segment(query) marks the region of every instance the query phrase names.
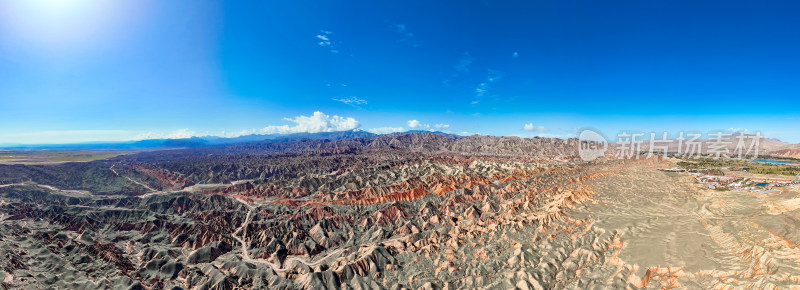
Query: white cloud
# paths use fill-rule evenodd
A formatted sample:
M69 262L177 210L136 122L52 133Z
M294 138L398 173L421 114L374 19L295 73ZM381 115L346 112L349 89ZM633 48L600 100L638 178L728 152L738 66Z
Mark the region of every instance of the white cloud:
M330 116L316 110L311 116L297 116L293 118L284 118L283 120L295 123L294 126L286 125L273 125L258 129L253 129L230 132L223 131L215 134L207 132L201 134L193 131L187 128L177 130L167 133L148 132L137 135L135 140L156 139L179 139L204 136L216 136L230 138L255 134L278 134L311 133L343 131L356 129L360 127L360 123L351 117Z
M332 46L332 42L331 42L329 37L327 36L331 33L323 30L323 34L320 34L316 35L316 39L317 37L320 41L318 43L319 45L324 47L328 47Z
M360 99L354 96L349 96L339 99L333 98L332 100L344 103L344 104L353 105L366 105L367 101L363 99Z
M504 74L502 71L490 69L489 68L488 73L487 82L493 82L501 80L503 78Z
M321 34L319 34L315 36L318 40L318 45L322 47L325 47L330 48L330 52L335 53L339 53L339 50L335 49L334 48L334 43L331 39L331 36L332 32L324 30L320 30Z
M435 124L434 127L438 129L445 129L450 127L450 125L448 124Z
M360 123L353 118L349 117L329 116L319 111L315 111L312 116L299 116L292 118L284 118L285 121L289 121L296 124L293 126L286 125L278 126L268 126L257 130L258 133L263 134L280 134L303 133L301 132L309 133L330 132L351 130L359 127Z
M726 133L734 134L738 133L742 133L746 134L750 132L749 131L747 128L729 128ZM714 133L716 133L715 131Z
M472 58L470 54L466 51L460 58L456 66L455 67L456 71L463 72L468 72L470 71L469 66L472 62Z
M489 91L489 87L488 84L484 83L480 83L476 89L476 96L481 97L485 95Z
M482 97L488 95L491 88L490 84L498 81L502 79L504 75L504 73L500 71L496 70L489 69L486 81L479 84L475 90L476 94L476 97ZM471 103L473 104L477 104L478 100L476 100Z
M196 134L196 133L186 128L182 129L176 130L167 135L166 138L171 139L179 139L190 138L197 135Z
M417 120L408 120L407 123L408 127L412 128L427 129L431 127L429 124L423 124L421 123Z
M528 123L524 125L523 129L527 131L540 132L544 132L546 131L545 127L541 126L536 127L536 126L533 125L533 123Z
M201 136L201 135L187 128L183 128L185 129L181 129L175 130L167 133L151 132L153 131L142 133L137 135L133 140L161 139L184 139L193 137L197 137ZM205 135L210 135L207 131Z
M415 47L419 46L418 44L412 43L411 42L412 38L414 37L414 33L408 31L406 25L404 24L397 24L395 25L394 25L396 32L400 34L403 38L402 40L401 38L401 42L406 42L410 44Z
M366 131L376 134L386 134L398 132L404 132L406 128L400 127L378 127L380 128L376 128L366 129Z
M569 129L560 128L548 129L542 126L535 126L531 123L527 123L529 124L525 124L524 129L529 132L518 134L513 135L523 138L541 137L550 138L560 138L564 139L569 138L574 138L578 136L580 129L577 128Z
M517 52L513 52L512 57L513 58L517 58L519 57L519 53Z
M230 138L254 134L288 134L305 132L310 133L345 131L360 128L360 123L352 117L331 116L316 110L311 116L297 116L293 118L283 118L294 125L268 126L263 128L235 131L224 131L213 133L208 131L202 132L196 132L188 128L179 129L172 131L139 131L117 130L70 130L4 134L0 133L0 139L29 144L60 144L80 142L107 141L125 141L155 139L181 139L206 136L214 136ZM402 127L397 128L377 128L371 130L389 132L397 132L404 131Z

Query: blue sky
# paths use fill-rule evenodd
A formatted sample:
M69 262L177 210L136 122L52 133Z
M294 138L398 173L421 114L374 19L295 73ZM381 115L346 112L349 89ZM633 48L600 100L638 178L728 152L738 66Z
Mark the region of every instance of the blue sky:
M746 129L791 142L800 142L800 81L800 21L796 18L799 2L677 1L362 1L222 1L0 0L0 143L54 143L170 137L333 130L353 128L381 132L415 129L429 129L464 134L570 137L577 128L592 127L612 136L621 130L658 131Z

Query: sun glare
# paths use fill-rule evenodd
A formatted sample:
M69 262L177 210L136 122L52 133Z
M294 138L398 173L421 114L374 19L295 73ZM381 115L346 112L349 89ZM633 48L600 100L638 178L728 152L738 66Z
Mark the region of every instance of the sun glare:
M13 42L38 50L54 50L58 51L85 50L108 41L122 27L125 20L131 18L124 6L130 6L127 1L56 0L28 0L24 1L0 1L0 23L4 37L10 37Z

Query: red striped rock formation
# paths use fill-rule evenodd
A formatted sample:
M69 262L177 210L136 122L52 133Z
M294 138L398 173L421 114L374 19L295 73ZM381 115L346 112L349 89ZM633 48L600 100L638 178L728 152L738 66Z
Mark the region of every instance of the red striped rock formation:
M182 189L189 186L194 185L194 182L184 177L168 171L156 167L148 164L140 163L135 163L131 165L134 170L141 173L152 177L156 179L167 187L167 188Z

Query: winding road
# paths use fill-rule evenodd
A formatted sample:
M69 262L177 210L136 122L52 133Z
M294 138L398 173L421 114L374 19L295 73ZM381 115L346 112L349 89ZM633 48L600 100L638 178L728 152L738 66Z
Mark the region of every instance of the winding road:
M109 168L114 174L114 175L119 177L123 177L136 184L146 188L147 189L151 191L156 191L156 190L143 183L140 182L132 179L129 177L118 174L114 169L115 164L112 164L110 168Z
M249 182L256 181L257 179L238 180L227 183L203 184L197 184L190 186L177 190L172 191L158 190L152 188L145 184L135 180L129 177L120 175L119 173L115 171L114 167L116 163L109 168L115 176L123 177L134 183L144 187L150 191L150 192L137 196L141 198L146 198L154 195L163 194L182 192L199 192L205 188L212 187L219 187L236 185Z
M239 198L234 198L238 201L243 204L249 209L245 220L241 226L232 234L233 238L240 242L243 255L243 260L247 262L265 264L271 267L275 272L284 272L289 270L293 262L298 262L306 265L312 267L317 265L331 256L339 254L345 250L343 249L338 249L321 258L314 262L310 263L298 257L289 257L283 262L286 266L285 268L281 268L280 266L263 259L254 259L250 257L245 240L247 232L246 233L246 228L252 219L252 214L256 207L254 207L245 201ZM242 232L241 237L235 235L241 231Z
M300 257L289 257L283 263L287 266L283 268L275 264L264 259L255 259L251 257L245 239L247 234L246 229L252 219L253 212L256 208L246 201L239 198L234 199L245 205L248 209L246 218L242 225L232 233L232 237L240 243L243 255L242 259L247 262L269 265L275 272L284 272L290 270L292 265L296 263L301 263L311 267L317 266L325 260L335 255L341 254L346 249L338 249L315 261L309 262ZM209 187L235 185L252 181L256 179L234 181L229 184L198 184L184 188L178 191L158 191L142 183L125 176L118 174L114 169L114 164L109 169L117 176L125 178L152 191L138 197L145 198L151 195L181 192L196 192L205 187ZM0 188L5 187L31 185L40 187L59 192L64 192L85 195L90 195L90 193L76 190L62 190L52 186L39 184L32 182L23 182L25 183L2 184ZM238 232L242 232L241 237L237 236ZM2 220L6 219L3 215Z

